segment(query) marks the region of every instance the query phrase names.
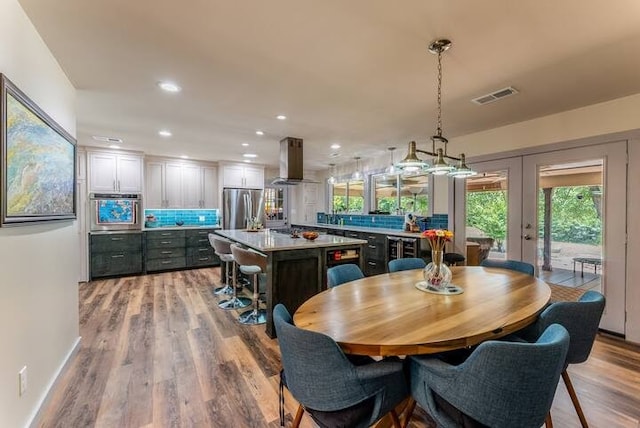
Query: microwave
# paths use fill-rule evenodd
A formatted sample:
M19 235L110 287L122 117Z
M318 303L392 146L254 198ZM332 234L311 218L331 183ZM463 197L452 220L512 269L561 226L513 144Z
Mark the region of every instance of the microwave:
M140 215L141 203L141 194L136 194L91 193L89 198L91 222L91 231L137 230L141 230L142 226Z

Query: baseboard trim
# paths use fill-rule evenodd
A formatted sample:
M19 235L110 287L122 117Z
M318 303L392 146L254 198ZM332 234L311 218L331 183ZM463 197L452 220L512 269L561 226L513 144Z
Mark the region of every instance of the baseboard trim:
M35 428L39 423L42 415L41 413L50 401L52 393L62 374L66 372L73 358L78 352L80 348L81 336L78 336L70 350L67 354L47 387L33 413L28 424L26 426L30 428Z

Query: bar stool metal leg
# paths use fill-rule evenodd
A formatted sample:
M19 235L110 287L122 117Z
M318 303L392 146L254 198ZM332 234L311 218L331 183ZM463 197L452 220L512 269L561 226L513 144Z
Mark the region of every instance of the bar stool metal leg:
M248 311L243 312L239 317L239 323L246 325L255 325L262 324L266 323L266 311L259 308L259 278L261 270L258 266L241 266L241 271L245 268L257 268L260 272L253 271L253 290L253 309Z
M222 286L214 289L214 294L217 295L223 295L221 294L232 295L234 292L233 287L229 283L229 261L224 260L225 268L225 273L223 282ZM221 272L221 278L223 276ZM220 254L217 255L220 257ZM222 261L222 256L221 259Z
M236 286L236 273L235 262L232 262L232 282L231 287L233 291L232 297L228 300L224 300L218 303L219 307L226 310L237 309L245 308L251 304L251 299L244 297L237 297Z

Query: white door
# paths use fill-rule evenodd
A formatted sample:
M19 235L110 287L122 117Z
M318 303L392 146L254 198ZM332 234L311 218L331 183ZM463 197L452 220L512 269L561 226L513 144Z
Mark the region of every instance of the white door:
M145 209L159 209L164 208L164 185L163 181L164 177L164 163L154 162L148 162L146 165L145 186L145 190L143 202Z
M201 208L203 204L202 199L202 181L200 167L192 165L182 165L182 208L188 209Z
M216 167L202 167L202 192L203 204L202 208L208 209L219 208L218 199L218 172Z
M522 260L534 264L539 275L544 271L553 271L553 258L562 264L562 252L566 253L565 257L573 266L563 266L567 270L576 270L575 275L595 274L601 282L597 287L606 296L607 302L600 328L621 334L625 334L625 290L626 246L627 142L612 143L550 152L523 157L522 227ZM589 231L581 225L583 219L575 218L572 224L554 224L553 213L563 201L577 202L565 194L561 197L554 193L557 189L578 188L579 183L584 183L583 187L598 196L575 194L576 198L592 206L596 203L601 225L601 238L596 239L601 245L601 253L591 253L589 246L571 245L564 244L572 239L558 238L557 248L554 248L554 234L585 234ZM572 242L580 242L584 238L577 238ZM544 222L545 212L550 213ZM557 226L555 230L551 231L551 225ZM584 241L590 238L585 235Z
M178 209L182 208L182 165L167 163L165 166L165 208L174 209Z
M117 190L116 161L116 155L108 153L89 153L89 180L90 192L112 192Z
M140 156L124 155L117 155L117 191L125 193L140 193L142 190L142 159Z

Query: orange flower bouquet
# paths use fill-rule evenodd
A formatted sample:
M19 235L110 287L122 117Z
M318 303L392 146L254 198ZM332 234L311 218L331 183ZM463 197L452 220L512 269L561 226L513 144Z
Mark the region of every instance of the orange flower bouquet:
M445 243L452 241L453 236L453 232L446 229L427 229L421 235L429 240L433 252L434 251L443 251Z
M452 276L451 270L444 264L443 259L444 248L446 243L452 241L453 236L453 232L445 229L431 229L423 231L422 236L428 239L431 246L431 251L432 261L424 269L423 275L428 288L436 291L440 291L444 290L446 286L450 284Z

